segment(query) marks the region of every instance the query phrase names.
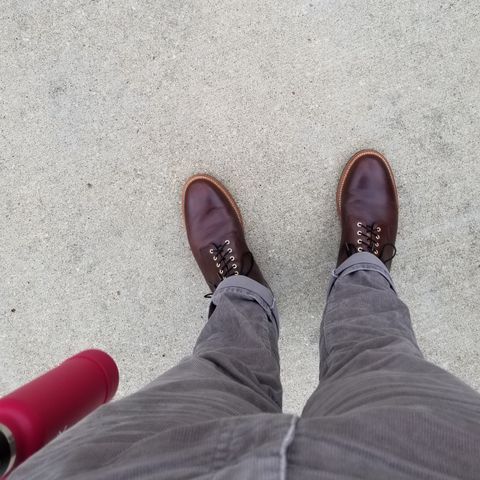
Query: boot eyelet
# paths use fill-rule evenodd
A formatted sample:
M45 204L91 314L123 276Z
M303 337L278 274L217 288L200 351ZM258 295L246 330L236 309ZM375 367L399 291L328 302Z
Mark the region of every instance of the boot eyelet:
M231 266L235 269L236 269L239 267L235 264L234 264Z
M375 247L379 248L377 247L379 247L379 243L375 243Z
M235 261L235 257L234 256L230 256L230 260L233 261Z
M210 249L209 252L211 254L213 254L214 253L213 249Z
M357 235L360 236L362 235L362 232L361 231L357 231Z
M223 274L223 270L219 270L219 272L222 276Z
M230 247L227 251L227 253L232 253L233 251Z
M377 234L376 239L379 240L380 238L379 234L378 236Z
M239 275L239 272L237 271L235 271L234 275Z
M358 252L363 252L363 248L361 247L359 247L357 248Z
M218 263L216 263L216 267L219 268L220 268L221 265Z
M358 244L361 244L362 242L361 238L360 240L359 238L357 241Z
M229 245L230 243L229 239L228 241L227 239L225 242L226 245Z
M362 227L362 225L359 221L357 224L357 227Z
M377 232L381 232L381 227L377 227Z
M379 251L378 253L378 250L374 250L374 254L377 255L378 255Z

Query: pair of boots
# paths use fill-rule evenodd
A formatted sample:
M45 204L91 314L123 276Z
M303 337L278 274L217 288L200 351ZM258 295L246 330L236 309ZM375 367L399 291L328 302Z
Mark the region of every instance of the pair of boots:
M339 265L354 253L368 252L379 258L389 269L396 250L394 245L398 227L398 195L392 170L386 158L374 150L364 150L355 154L347 163L341 175L338 185L336 203L342 227L342 233L337 263ZM229 191L216 179L208 175L195 175L188 180L183 191L183 212L189 243L195 258L212 292L222 280L233 275L245 275L268 287L266 282L245 241L243 218L238 206Z

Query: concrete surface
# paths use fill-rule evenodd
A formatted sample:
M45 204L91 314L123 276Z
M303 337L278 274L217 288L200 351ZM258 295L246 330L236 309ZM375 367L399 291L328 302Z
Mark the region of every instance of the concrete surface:
M335 259L339 233L334 204L336 182L343 164L355 150L371 146L384 152L391 161L398 180L401 204L401 223L393 274L402 297L409 304L420 344L428 357L480 390L479 204L480 58L480 8L475 0L394 1L326 0L161 1L2 0L0 12L0 298L0 394L5 393L85 347L101 347L113 355L121 368L120 396L134 391L188 354L206 318L206 287L187 247L180 211L180 190L186 177L204 171L216 175L231 188L245 215L251 247L277 295L283 323L281 342L286 411L299 411L316 384L318 365L317 341L326 285Z

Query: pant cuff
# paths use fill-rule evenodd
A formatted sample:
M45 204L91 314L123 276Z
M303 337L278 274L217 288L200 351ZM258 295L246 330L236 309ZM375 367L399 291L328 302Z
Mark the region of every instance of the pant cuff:
M276 326L277 332L279 331L279 317L276 302L273 293L270 289L256 281L246 276L239 275L237 276L232 276L225 279L218 285L212 297L212 303L216 306L222 295L232 291L243 294L254 300L264 309L268 316L270 321Z
M328 289L327 297L330 294L337 279L342 276L350 274L354 272L364 270L375 271L382 275L388 282L392 290L397 293L390 273L384 263L377 257L371 253L367 252L361 252L352 255L348 258L332 272L332 277Z

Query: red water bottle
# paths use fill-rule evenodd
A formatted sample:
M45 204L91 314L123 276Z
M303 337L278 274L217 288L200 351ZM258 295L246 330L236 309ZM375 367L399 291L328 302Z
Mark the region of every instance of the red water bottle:
M0 400L0 477L8 473L60 433L112 398L117 390L119 379L118 369L113 359L107 354L99 350L86 350L68 359L59 366L21 387Z

